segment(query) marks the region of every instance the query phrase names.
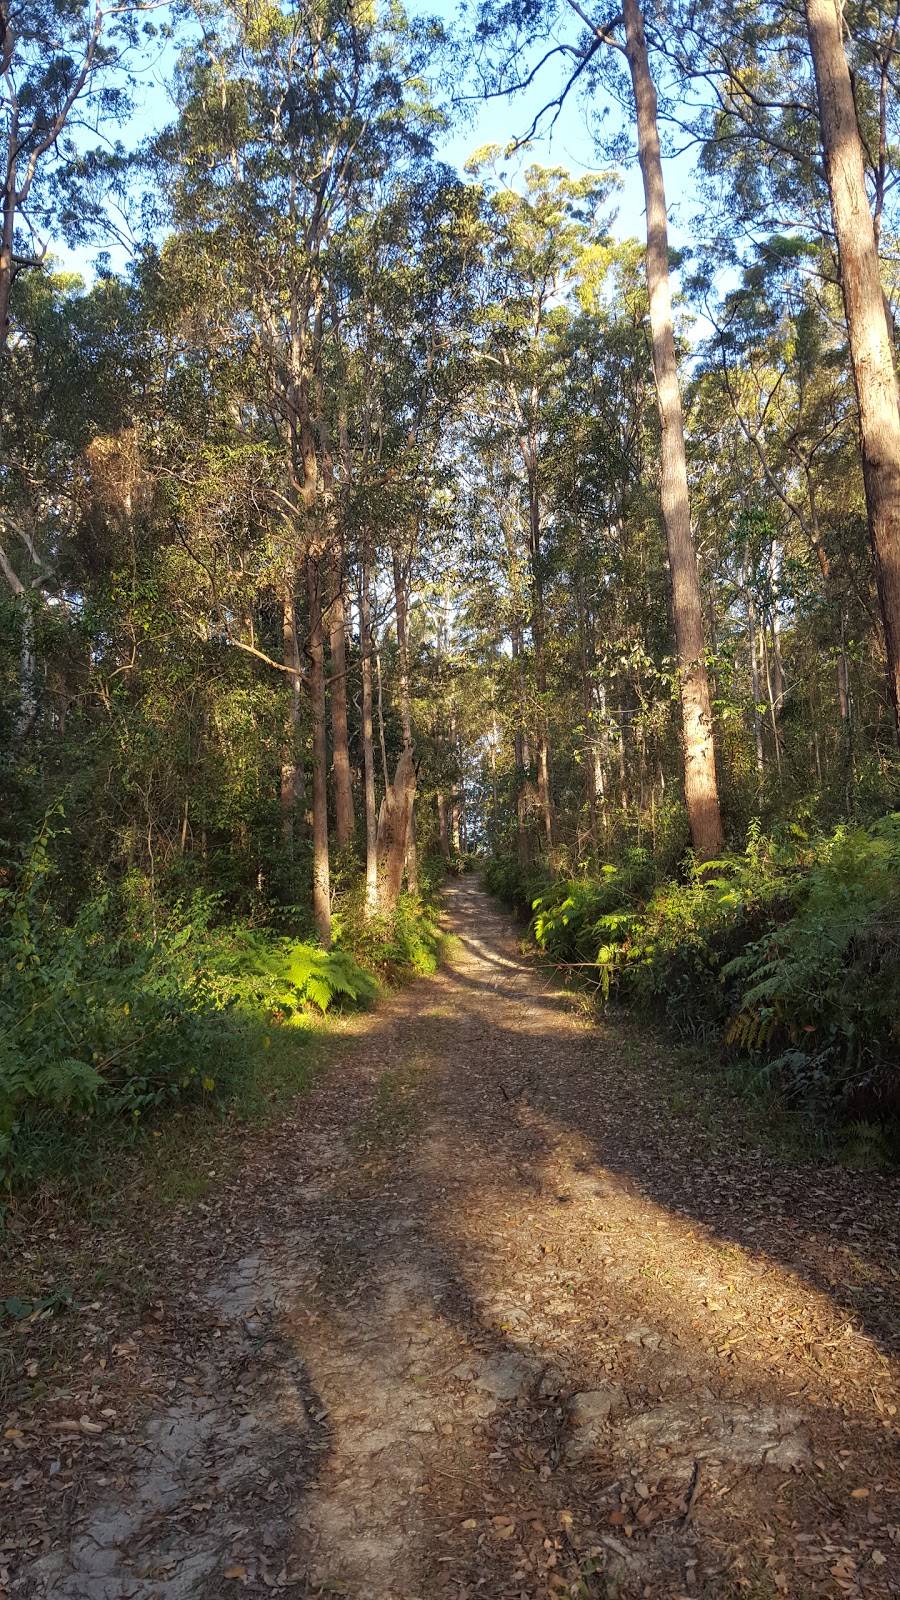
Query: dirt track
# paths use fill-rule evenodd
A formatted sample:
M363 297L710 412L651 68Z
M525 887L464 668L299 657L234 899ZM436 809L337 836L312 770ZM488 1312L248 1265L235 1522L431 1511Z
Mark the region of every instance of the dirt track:
M447 890L447 922L459 939L444 968L346 1025L341 1062L297 1105L293 1120L255 1140L240 1177L149 1236L168 1287L139 1325L109 1334L106 1305L89 1310L73 1385L44 1416L13 1419L0 1472L8 1593L59 1600L165 1600L265 1592L387 1600L572 1596L900 1595L900 1479L897 1468L897 1185L887 1178L770 1165L734 1131L719 1150L667 1083L658 1042L630 1025L592 1025L519 954L519 934L479 890L466 881Z

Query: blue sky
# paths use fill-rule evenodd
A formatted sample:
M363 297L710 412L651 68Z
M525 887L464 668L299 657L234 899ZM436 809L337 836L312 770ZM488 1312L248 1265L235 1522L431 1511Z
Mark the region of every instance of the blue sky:
M454 129L441 151L443 157L461 170L474 149L489 143L504 145L526 131L537 111L559 91L559 80L552 62L529 91L512 102L497 99L474 107L468 124ZM583 101L574 94L567 101L552 130L534 139L529 154L519 159L563 166L577 174L607 165L593 147ZM134 114L120 133L127 147L137 144L173 117L174 108L165 84L174 63L174 50L168 46L149 62L136 92ZM685 243L694 194L689 156L678 156L664 162L672 243ZM620 169L624 187L618 197L614 232L621 238L644 236L643 193L636 161ZM69 250L56 244L53 253L66 265L90 279L95 250ZM456 17L456 0L439 0L435 9L450 24ZM621 126L623 113L617 105L609 101L608 127L611 132ZM126 261L125 251L116 247L110 251L114 268L123 269Z

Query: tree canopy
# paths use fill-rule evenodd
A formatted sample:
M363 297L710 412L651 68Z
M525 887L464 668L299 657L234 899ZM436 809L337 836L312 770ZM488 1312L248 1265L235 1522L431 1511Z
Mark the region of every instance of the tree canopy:
M32 949L36 862L58 930L135 917L151 950L174 923L251 928L319 950L374 950L442 872L481 854L523 904L564 885L632 872L613 927L594 919L582 955L612 975L658 947L635 932L654 884L693 884L699 896L769 850L772 917L780 862L801 880L827 842L877 825L897 807L900 698L900 414L897 374L897 6L687 4L603 8L490 0L452 26L368 0L211 0L170 10L155 4L0 0L0 722L2 881L15 950ZM477 150L461 172L444 160L443 146L475 93L503 99L514 139ZM596 132L596 169L576 174L545 158L539 135L570 100ZM154 51L169 75L170 121L127 149L120 128ZM698 206L678 251L669 242L666 155L692 148ZM622 171L637 154L647 232L626 238L616 218ZM63 249L127 241L126 267L102 255L89 282L60 264ZM755 1018L788 1048L784 1001L735 999L729 1017ZM25 1045L0 1086L11 1120L28 1096ZM546 109L529 126L520 96L538 86ZM30 1001L8 996L18 1027Z

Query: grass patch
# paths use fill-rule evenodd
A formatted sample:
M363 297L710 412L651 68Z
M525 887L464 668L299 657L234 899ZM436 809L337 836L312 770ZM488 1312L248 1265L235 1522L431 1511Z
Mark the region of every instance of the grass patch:
M136 1203L189 1204L203 1197L214 1180L207 1174L213 1166L217 1177L225 1176L240 1158L237 1143L241 1129L274 1122L334 1058L338 1040L328 1017L311 1018L301 1026L273 1027L248 1039L248 1053L229 1099L206 1095L200 1103L184 1102L130 1123L85 1118L80 1126L44 1124L32 1130L29 1145L31 1182L24 1203L27 1209L65 1206L68 1213L97 1223L114 1208L118 1212L135 1188L142 1198ZM13 1198L6 1207L7 1216L19 1204Z

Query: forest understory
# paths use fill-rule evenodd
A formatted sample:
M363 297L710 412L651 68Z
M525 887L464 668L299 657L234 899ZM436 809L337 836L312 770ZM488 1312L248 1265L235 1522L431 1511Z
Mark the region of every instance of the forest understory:
M467 1597L832 1597L900 1594L900 1481L897 1474L898 1192L889 1177L780 1157L748 1136L742 1102L719 1093L714 1117L661 1034L622 1013L598 1017L522 955L521 930L468 878L446 889L447 957L437 972L332 1025L331 1063L283 1116L197 1152L207 1186L197 1199L85 1217L33 1197L13 1209L7 1239L34 1295L69 1272L71 1296L9 1329L14 1400L0 1440L0 1592L33 1600L167 1600L270 1592L367 1600L463 1600Z
M41 1600L215 1600L268 1591L363 1600L767 1600L900 1594L897 1413L900 1042L900 0L594 0L438 0L436 16L375 0L0 0L0 1598Z

